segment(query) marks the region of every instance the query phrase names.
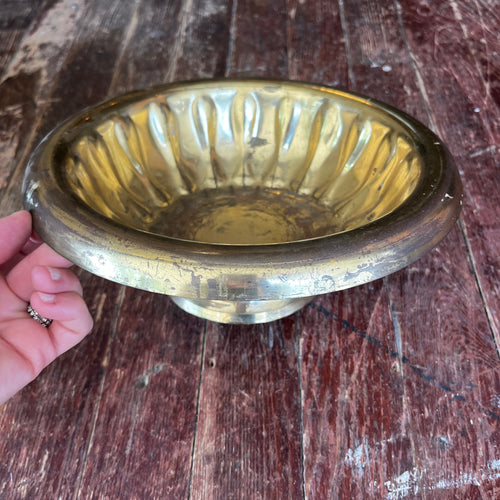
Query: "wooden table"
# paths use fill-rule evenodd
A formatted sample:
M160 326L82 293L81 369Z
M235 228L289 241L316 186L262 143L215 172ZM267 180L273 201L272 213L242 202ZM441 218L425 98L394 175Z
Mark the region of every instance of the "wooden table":
M20 185L27 157L45 133L70 114L104 99L129 90L177 80L232 76L265 76L318 82L366 94L401 108L430 126L449 145L462 175L466 196L460 221L437 249L399 273L351 290L317 297L310 306L284 320L258 326L223 326L186 315L166 297L119 286L79 270L95 323L93 333L80 345L63 356L0 409L0 499L116 498L364 499L368 498L491 499L500 497L499 271L499 135L499 5L497 0L452 0L411 2L399 0L211 0L105 0L1 0L0 13L0 216L21 208Z

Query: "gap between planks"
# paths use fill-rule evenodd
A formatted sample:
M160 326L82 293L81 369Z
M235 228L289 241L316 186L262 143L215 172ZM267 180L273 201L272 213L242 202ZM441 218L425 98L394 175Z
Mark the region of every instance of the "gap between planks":
M92 418L92 422L87 444L82 462L82 466L76 482L75 492L73 496L73 500L78 500L81 496L82 483L87 467L87 459L91 450L96 427L99 414L100 406L103 394L106 377L113 344L117 329L118 321L120 317L120 312L125 296L126 287L122 286L119 292L117 302L115 307L116 311L115 318L111 330L102 365L103 371L98 391L97 400L95 404L94 414Z
M181 53L181 49L184 45L186 37L186 33L188 25L188 19L193 7L193 0L185 0L183 9L180 17L181 21L179 25L179 29L177 33L176 40L173 52L174 56L167 72L166 77L166 81L172 81L172 79L176 73L179 57Z
M460 233L464 241L470 266L472 271L485 313L492 339L496 348L497 357L500 359L500 347L498 339L500 339L500 332L496 332L493 320L493 316L488 306L485 295L479 276L476 263L464 223L461 216L458 221ZM394 2L400 27L406 48L410 56L411 64L416 77L418 87L422 95L426 115L433 130L441 134L440 128L437 124L431 111L431 106L425 83L421 74L414 54L409 42L402 14L402 8L399 0L394 0Z
M188 500L191 500L191 494L195 460L197 436L200 406L202 381L204 371L205 363L206 342L207 330L207 320L205 320L203 325L202 344L202 348L199 373L197 395L196 401L195 418L191 456L191 460L189 476L188 493Z
M301 440L300 444L301 462L302 472L301 476L302 484L302 496L303 500L306 500L306 458L305 453L304 430L304 393L302 381L302 363L303 355L301 339L301 333L299 327L299 310L295 314L296 344L297 342L296 348L298 377L299 393L299 414L300 422L299 420Z

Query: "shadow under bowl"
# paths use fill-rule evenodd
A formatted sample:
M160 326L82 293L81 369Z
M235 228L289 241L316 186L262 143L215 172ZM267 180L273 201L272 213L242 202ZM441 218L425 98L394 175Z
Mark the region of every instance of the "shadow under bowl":
M28 163L23 184L24 206L32 212L36 231L55 250L84 269L118 283L168 295L183 309L201 317L225 323L256 323L274 320L297 311L316 295L352 287L385 276L411 263L437 244L451 228L459 214L462 194L459 176L445 147L424 125L400 111L372 99L318 85L286 81L258 80L214 80L172 84L124 95L82 112L59 126L41 142Z

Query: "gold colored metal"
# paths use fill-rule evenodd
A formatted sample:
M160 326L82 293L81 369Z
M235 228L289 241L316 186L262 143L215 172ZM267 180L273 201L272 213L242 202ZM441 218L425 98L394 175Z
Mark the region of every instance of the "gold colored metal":
M119 97L75 116L53 131L37 148L28 165L23 186L25 206L32 211L36 230L52 248L88 271L126 285L170 295L180 307L199 316L221 322L266 322L292 313L316 295L355 286L385 276L411 263L439 242L458 218L462 195L459 176L442 141L420 123L393 107L360 96L326 87L295 82L260 80L212 80L168 85Z

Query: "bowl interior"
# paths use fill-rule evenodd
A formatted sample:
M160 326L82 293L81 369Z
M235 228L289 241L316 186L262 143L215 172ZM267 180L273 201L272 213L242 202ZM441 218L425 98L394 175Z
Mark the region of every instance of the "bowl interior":
M366 101L325 89L284 84L228 83L219 82L175 87L136 100L130 99L101 109L83 120L62 146L62 181L78 200L104 216L128 227L184 240L221 244L273 244L321 237L361 227L393 211L407 200L419 182L423 164L411 133L391 115Z

